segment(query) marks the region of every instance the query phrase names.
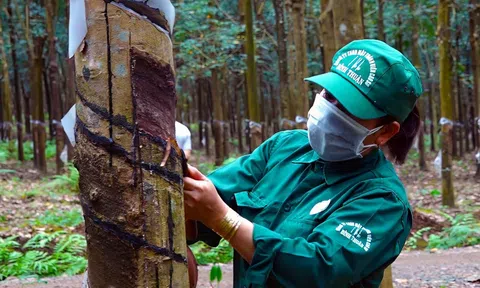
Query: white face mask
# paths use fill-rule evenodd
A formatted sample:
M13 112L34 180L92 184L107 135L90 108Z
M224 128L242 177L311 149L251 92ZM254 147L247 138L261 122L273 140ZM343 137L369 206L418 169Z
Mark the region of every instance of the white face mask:
M322 160L332 162L344 161L357 158L362 158L362 152L371 147L379 147L376 144L364 145L363 142L367 136L371 135L380 130L383 126L378 127L370 130L357 122L323 97L323 93L318 95L312 108L310 109L307 123L309 140L311 146L318 154Z

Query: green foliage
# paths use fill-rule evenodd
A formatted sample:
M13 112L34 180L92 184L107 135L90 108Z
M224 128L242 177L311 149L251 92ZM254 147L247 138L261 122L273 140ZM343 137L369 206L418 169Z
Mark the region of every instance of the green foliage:
M460 214L455 217L450 216L447 218L450 222L452 226L444 228L442 232L437 235L430 235L428 243L428 248L431 249L433 248L446 249L454 247L459 247L475 245L480 244L480 223L475 218L472 214Z
M77 234L68 235L65 231L59 231L51 234L45 233L37 234L24 244L20 250L20 245L16 240L16 236L9 237L4 239L0 237L0 280L13 276L22 278L27 277L39 277L58 276L63 274L74 275L81 273L86 270L87 261L83 255L86 247L86 242L84 236Z
M221 282L222 278L223 277L221 268L218 264L214 264L211 269L210 274L210 282L216 282L214 281Z
M200 241L190 246L191 249L194 254L197 261L199 265L203 265L215 263L230 263L233 259L233 249L228 242L222 239L217 247L211 247L204 243Z
M73 164L69 162L66 166L68 170L68 174L55 175L53 180L48 183L44 185L44 188L49 189L55 189L63 194L75 193L79 191L78 182L79 184L79 173Z
M16 140L12 150L9 146L10 144L9 142L1 141L0 144L0 163L4 163L9 160L16 160L18 157L18 146ZM31 141L26 141L23 143L24 155L26 161L30 161L34 159L33 142ZM47 159L53 159L56 155L56 144L54 140L47 140L46 145L45 151Z
M426 227L422 228L417 231L406 241L405 246L408 249L417 249L419 241L421 241L422 238L424 233L430 231L431 229L431 227Z
M71 227L75 227L83 223L83 218L82 211L78 208L76 208L71 210L63 211L55 209L45 211L45 213L34 219L29 221L30 225L37 226L46 226L60 228Z

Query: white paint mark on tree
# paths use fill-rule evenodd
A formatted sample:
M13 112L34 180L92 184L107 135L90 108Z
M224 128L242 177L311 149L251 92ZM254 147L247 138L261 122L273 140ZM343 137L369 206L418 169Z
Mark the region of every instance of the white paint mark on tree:
M348 28L347 30L347 25L346 25L343 23L342 22L339 26L339 31L342 36L346 36L347 32Z

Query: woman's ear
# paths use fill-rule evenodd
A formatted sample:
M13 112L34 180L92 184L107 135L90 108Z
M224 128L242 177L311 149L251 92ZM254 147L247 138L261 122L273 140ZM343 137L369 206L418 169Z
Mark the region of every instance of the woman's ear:
M399 132L400 128L400 124L396 121L395 121L386 125L379 131L380 135L376 138L375 142L378 146L382 146L384 145Z

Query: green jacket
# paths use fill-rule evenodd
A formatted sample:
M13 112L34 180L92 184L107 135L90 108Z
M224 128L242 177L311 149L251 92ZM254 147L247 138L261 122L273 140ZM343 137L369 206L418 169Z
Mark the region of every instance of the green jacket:
M378 287L383 277L383 270L396 259L403 247L412 226L411 210L405 190L392 165L379 150L371 153L364 158L340 163L323 162L309 145L307 131L295 130L278 133L265 142L251 154L241 157L234 162L213 172L208 176L214 184L223 200L245 218L254 223L253 239L256 249L251 266L235 253L234 266L234 287ZM211 246L218 245L219 237L201 224L199 238Z

